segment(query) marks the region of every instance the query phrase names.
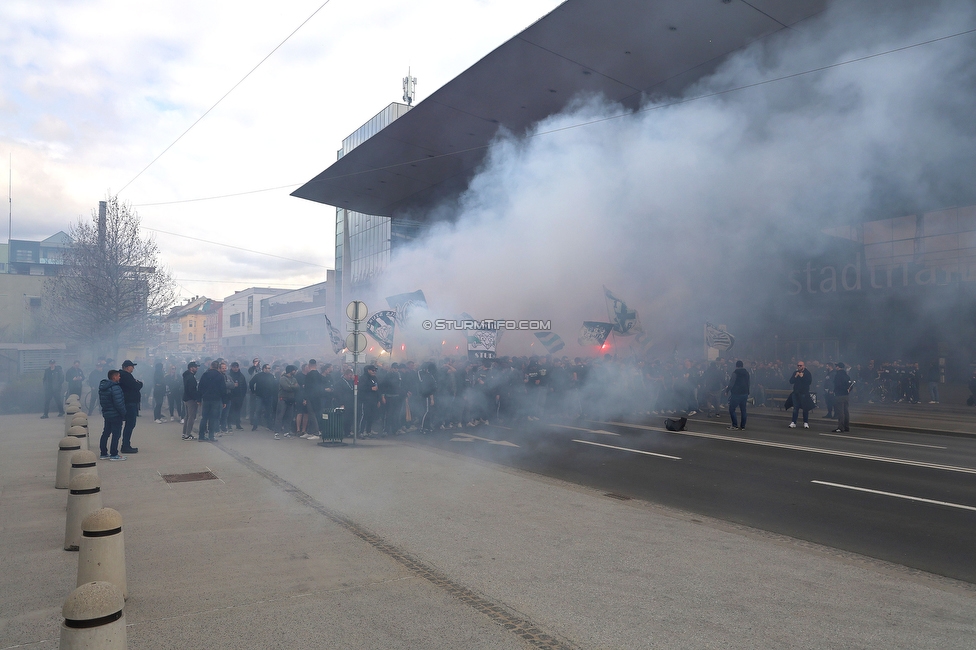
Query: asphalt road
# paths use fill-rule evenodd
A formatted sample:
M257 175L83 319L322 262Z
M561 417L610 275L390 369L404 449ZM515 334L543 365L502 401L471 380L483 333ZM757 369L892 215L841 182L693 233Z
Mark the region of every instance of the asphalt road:
M692 419L683 433L664 431L661 417L639 425L588 421L524 423L512 428L491 425L413 436L419 442L599 489L618 498L641 499L881 559L976 584L976 438L876 429L833 434L834 421L811 421L811 430L787 429L783 420L752 418L747 431L729 431L727 419Z

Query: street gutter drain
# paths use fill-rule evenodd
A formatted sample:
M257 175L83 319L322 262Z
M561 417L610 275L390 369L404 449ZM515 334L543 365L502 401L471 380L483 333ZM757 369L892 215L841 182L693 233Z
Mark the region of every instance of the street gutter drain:
M611 492L609 493L605 493L604 496L619 500L624 501L632 500L632 497L627 496L616 493Z
M170 483L177 483L214 480L219 478L209 470L204 472L178 474L173 474L161 475L165 482Z

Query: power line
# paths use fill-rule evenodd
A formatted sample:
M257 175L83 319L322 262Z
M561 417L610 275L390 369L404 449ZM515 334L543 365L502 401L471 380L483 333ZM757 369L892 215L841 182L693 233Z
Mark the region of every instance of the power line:
M152 232L173 236L189 239L203 243L220 246L249 253L271 257L283 260L331 270L331 267L302 260L295 259L264 252L231 245L225 243L208 240L179 233L175 233L147 227L143 227L143 229Z
M137 179L188 133L193 128L201 121L228 96L293 36L320 11L332 0L326 0L281 42L263 58L246 74L182 133L144 168L119 190L118 195Z
M609 116L538 132L525 136L526 139L548 135L623 118L641 113L645 113L766 85L828 70L966 35L976 33L976 28L940 37L811 69L761 81L647 107L634 111L628 111ZM393 169L406 165L426 162L450 156L488 149L492 144L486 144L392 164L329 177L319 182L332 181L378 171ZM166 202L139 204L139 206L150 206L167 205L220 199L292 188L303 185L303 183L293 184L214 196Z

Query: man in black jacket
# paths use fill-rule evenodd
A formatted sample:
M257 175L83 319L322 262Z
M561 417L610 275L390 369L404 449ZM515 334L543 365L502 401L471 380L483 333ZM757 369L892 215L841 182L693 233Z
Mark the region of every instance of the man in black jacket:
M144 383L134 378L133 374L136 364L127 358L123 363L120 373L119 384L123 392L126 410L124 427L122 434L122 453L135 454L139 449L131 446L131 436L137 421L141 399L141 389Z
M263 423L269 430L274 428L274 405L277 398L277 381L271 371L271 366L264 363L261 372L254 374L249 383L249 390L257 405L254 415L251 419L252 425L252 431L257 431L259 422Z
M197 380L195 376L199 366L197 362L193 361L188 363L187 370L182 374L183 382L183 398L185 414L183 420L183 427L182 440L193 440L193 428L200 402Z
M243 372L241 372L239 363L235 361L231 364L228 376L234 381L234 388L230 390L230 395L228 419L228 431L232 425L238 430L243 430L241 423L241 413L244 407L245 400L248 392L248 382Z
M736 366L725 392L729 393L729 411L731 419L731 423L730 430L740 429L744 431L746 427L747 411L747 402L750 391L750 375L746 369L745 371L742 360L737 360L735 366ZM739 409L741 416L741 426L737 424L736 410Z
M838 362L836 371L833 378L834 406L835 413L838 421L838 426L833 432L850 432L849 397L851 382L843 362Z
M210 367L199 380L198 388L202 413L198 441L205 441L209 431L210 440L214 441L216 434L220 428L220 419L224 398L226 394L226 384L224 376L219 370L220 362L216 360L210 363Z
M52 399L55 401L60 416L64 416L63 403L63 399L61 393L64 380L64 374L62 368L58 366L56 360L52 359L49 362L49 368L45 370L42 381L44 389L44 412L40 419L44 419L49 417L49 406Z
M788 428L796 428L799 411L802 409L803 415L803 429L809 429L808 419L809 413L813 406L812 399L809 394L813 379L812 374L805 366L804 361L798 361L796 370L789 379L789 383L793 386L791 397L793 406L792 420Z

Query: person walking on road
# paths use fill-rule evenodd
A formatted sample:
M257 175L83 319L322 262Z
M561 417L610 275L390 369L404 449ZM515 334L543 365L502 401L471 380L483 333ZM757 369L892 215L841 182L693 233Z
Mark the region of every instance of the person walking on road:
M844 362L838 362L834 377L833 392L834 390L834 408L838 423L838 427L833 431L836 433L850 431L849 397L850 388L853 383L846 371Z
M805 366L804 361L798 361L796 370L788 381L793 387L791 397L793 409L792 418L789 428L796 428L798 415L801 409L803 414L803 429L809 429L809 412L813 407L812 399L810 396L810 390L813 380L812 374Z
M750 391L750 377L741 360L737 360L727 388L725 392L729 393L729 411L731 422L730 430L745 430L747 415L747 402ZM737 408L741 414L741 423L737 422Z

